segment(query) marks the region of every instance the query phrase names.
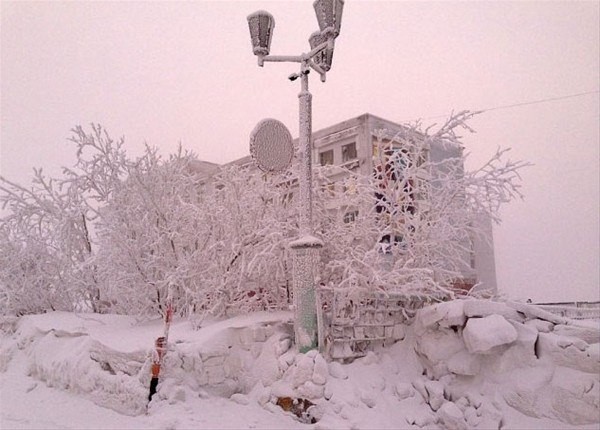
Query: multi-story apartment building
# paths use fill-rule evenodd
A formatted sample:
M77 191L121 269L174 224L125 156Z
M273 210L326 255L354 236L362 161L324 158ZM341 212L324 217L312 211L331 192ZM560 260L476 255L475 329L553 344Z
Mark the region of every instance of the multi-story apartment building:
M352 171L367 176L377 173L377 162L383 145L388 154L394 153L402 157L403 149L401 141L393 137L409 132L406 127L396 123L367 113L314 132L312 155L313 164L339 166L345 169L333 169L328 179L335 185ZM491 220L481 217L478 221L486 232L487 237L474 237L467 247L471 250L469 255L465 255L465 267L461 269L462 277L455 282L455 288L466 290L477 284L479 288L489 290L492 294L497 291ZM433 141L428 145L427 156L430 161L441 161L445 159L460 157L462 148L444 143ZM418 186L415 185L414 201L405 206L404 210L415 211L419 203ZM357 215L357 208L347 207L344 217L344 222L352 222ZM247 156L227 164L246 165L252 164L252 158ZM331 205L339 205L339 202L332 201ZM418 132L410 132L418 138Z

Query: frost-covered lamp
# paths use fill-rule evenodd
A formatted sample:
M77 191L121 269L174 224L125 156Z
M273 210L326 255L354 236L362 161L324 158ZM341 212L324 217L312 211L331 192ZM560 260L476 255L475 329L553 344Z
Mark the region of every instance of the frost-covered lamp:
M298 161L299 207L298 238L290 242L289 246L292 251L292 267L294 310L294 338L299 351L303 353L324 345L323 332L319 328L316 298L316 285L318 274L319 251L323 246L323 241L313 235L312 208L313 183L312 164L312 96L309 91L308 80L310 69L316 70L323 82L331 66L335 39L340 34L341 18L344 0L316 0L313 4L320 30L312 34L309 39L311 51L300 55L270 55L270 46L274 25L274 18L268 12L259 11L247 16L254 54L258 57L258 65L262 67L264 62L288 62L299 63L300 71L287 76L292 81L299 79L302 88L298 95L299 109ZM266 160L271 154L271 145L266 145ZM268 135L273 134L273 130L267 130Z
M247 16L253 50L253 53L259 57L259 65L262 66L261 58L265 56L269 55L271 42L275 23L273 16L269 13L263 10L259 10Z
M333 53L334 49L334 42L335 41L331 40L326 48L321 51L314 56L313 61L326 72L331 69ZM311 49L313 49L324 43L328 42L328 38L329 39L325 33L321 31L318 31L311 34L309 41Z
M321 32L333 34L334 39L339 35L341 27L341 21L344 3L344 0L315 0L313 5Z

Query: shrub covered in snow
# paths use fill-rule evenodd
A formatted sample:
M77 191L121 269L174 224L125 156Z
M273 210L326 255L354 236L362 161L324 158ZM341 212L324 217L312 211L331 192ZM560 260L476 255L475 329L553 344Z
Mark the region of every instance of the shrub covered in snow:
M0 221L0 309L7 314L36 313L51 310L90 310L148 317L163 312L167 287L173 286L175 307L181 315L224 315L266 309L283 309L289 305L291 269L288 253L289 241L297 235L297 206L293 199L296 177L293 169L282 176L261 175L247 166L229 165L209 177L194 167L198 162L193 154L181 151L164 159L150 146L136 159L127 158L123 139L114 142L100 126L93 126L90 134L80 127L72 131L78 162L59 179L46 178L37 170L32 190L0 177L0 201L11 212ZM326 184L332 173L326 169L316 169L315 231L323 240L321 282L341 287L423 294L444 290L469 267L471 239L482 232L476 220L482 214L496 220L499 205L518 195L518 170L525 164L501 161L505 152L499 151L487 164L472 173L464 171L464 157L457 131L472 114L464 112L454 116L433 135L415 126L396 136L381 135L380 159L375 160L376 175L362 176L347 170L342 181L333 188ZM452 148L457 156L438 160L428 156L432 140ZM349 206L360 210L354 222L345 222L344 215ZM388 154L391 141L403 148L395 157L408 157L403 161Z

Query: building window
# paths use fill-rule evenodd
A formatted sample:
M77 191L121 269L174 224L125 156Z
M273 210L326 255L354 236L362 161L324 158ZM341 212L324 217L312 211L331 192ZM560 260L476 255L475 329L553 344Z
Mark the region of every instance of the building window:
M336 186L335 183L330 183L328 186L328 190L332 196L333 195L334 195L336 190Z
M343 163L356 159L357 157L356 143L352 141L352 143L345 145L342 146L342 163Z
M326 182L319 185L322 193L329 197L333 197L335 195L336 187L335 183L333 182Z
M397 248L399 252L403 253L407 248L407 244L405 239L403 235L399 234L394 235L386 234L380 238L379 243L379 251L384 254L392 254L393 248Z
M343 222L347 224L352 222L356 221L356 220L358 216L358 210L353 210L355 211L352 211L345 213L343 218Z
M293 192L289 192L285 194L284 194L282 198L282 203L284 207L288 207L287 206L292 204L294 198L294 194Z
M334 158L333 149L319 153L319 159L320 163L322 166L329 165L333 165L334 163Z
M408 155L405 150L399 150L395 149L393 154L390 158L390 163L391 161L393 167L394 175L397 179L404 178L406 169L410 166Z
M348 176L344 181L342 185L342 190L344 194L350 194L355 195L358 191L357 182L357 178L353 176Z
M385 150L384 155L385 156L384 163L381 167L375 167L376 173L383 171L388 180L392 180L395 181L404 178L406 169L410 166L410 162L408 154L406 150L398 148L393 148Z

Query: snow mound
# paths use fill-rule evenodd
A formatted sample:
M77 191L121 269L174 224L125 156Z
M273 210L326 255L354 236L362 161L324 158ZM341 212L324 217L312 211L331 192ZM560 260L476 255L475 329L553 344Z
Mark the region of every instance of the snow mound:
M482 318L469 318L463 330L463 339L469 353L492 353L494 348L498 346L509 344L515 341L518 337L516 329L502 316L493 314Z
M0 361L5 371L11 359L20 350L25 350L27 354L26 370L27 374L37 380L44 382L47 386L69 391L82 395L97 404L128 415L136 415L145 412L144 394L148 391L139 376L146 357L146 351L134 348L135 342L129 343L129 348L119 351L105 345L98 340L103 338L107 326L127 327L134 323L132 318L102 315L86 316L79 316L69 313L57 312L50 314L38 315L21 318L12 328L13 343L2 342L0 349ZM117 345L120 338L115 337Z
M418 334L415 344L417 354L421 359L429 379L443 383L443 387L426 382L424 397L438 413L439 420L451 428L496 427L505 421L506 407L512 408L529 417L557 420L567 425L600 424L600 359L599 355L600 325L582 325L531 306L517 303L505 303L477 300L465 300L438 304L418 311L414 325ZM483 399L496 399L488 408L487 417L478 412L474 415L467 400L473 393L483 395ZM455 402L463 412L463 420L458 419L456 407L445 405L439 395L442 390L445 400ZM497 393L501 393L501 400L497 399Z
M391 346L380 347L349 363L330 361L316 350L301 355L293 345L292 313L258 313L206 324L197 330L187 321L173 321L159 388L151 403L147 405L150 370L151 345L162 330L162 322L137 323L134 319L112 315L79 315L59 312L0 321L0 390L13 389L11 398L3 398L2 427L41 427L45 424L32 424L27 402L64 392L92 402L90 416L110 416L112 425L99 420L84 424L90 427L117 427L124 423L129 428L338 428L451 429L527 428L550 429L577 428L593 429L600 423L600 369L598 324L581 324L541 313L527 306L475 300L458 300L423 308L404 328L405 337ZM47 409L35 408L41 423L53 422L53 427L80 428L84 418L71 425L69 412L64 412L64 424L55 413L49 421ZM108 408L118 412L122 418L92 408Z

